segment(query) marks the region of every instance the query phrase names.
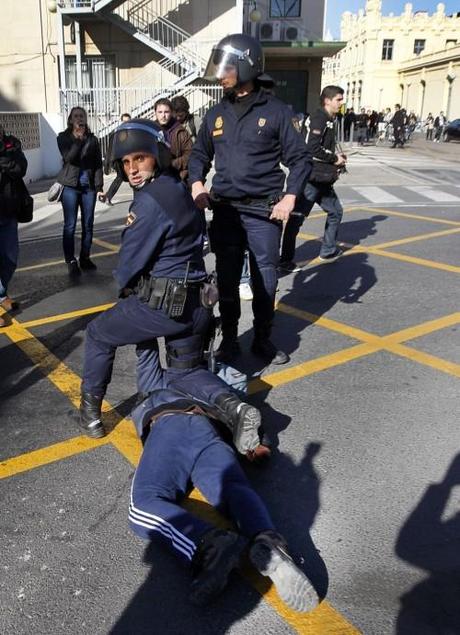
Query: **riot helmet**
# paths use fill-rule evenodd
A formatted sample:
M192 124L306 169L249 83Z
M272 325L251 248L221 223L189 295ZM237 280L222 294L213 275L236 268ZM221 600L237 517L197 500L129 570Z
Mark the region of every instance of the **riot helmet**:
M156 176L170 168L172 159L169 147L167 143L163 131L154 123L148 119L131 119L131 120L121 124L115 131L112 146L112 163L117 173L124 181L128 181L122 165L122 160L124 156L136 152L143 152L151 154L156 158Z
M236 68L237 76L239 84L254 80L262 75L264 71L264 55L262 47L259 41L248 35L237 33L225 37L213 48L204 75L204 79L211 80L222 79L228 66Z

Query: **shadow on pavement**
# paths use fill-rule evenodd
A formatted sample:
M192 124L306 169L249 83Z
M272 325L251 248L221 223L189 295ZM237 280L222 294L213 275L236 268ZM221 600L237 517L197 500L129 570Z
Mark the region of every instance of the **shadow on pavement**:
M223 635L229 632L231 626L250 614L260 601L260 597L238 576L233 574L226 589L216 602L204 608L196 608L188 600L191 578L189 571L178 563L170 552L160 548L160 540L154 538L145 549L143 563L150 568L149 574L111 630L109 635L119 635L157 633L183 633L189 635ZM327 594L328 576L326 566L314 545L309 532L320 505L319 494L320 480L312 462L322 446L317 443L310 443L306 448L305 456L298 466L289 457L278 452L270 464L270 507L276 507L276 513L272 514L275 525L287 540L294 559L308 575L321 598ZM216 510L206 503L188 499L185 505L188 511L208 519L215 518ZM250 467L246 470L251 480L258 481L257 474L263 479L267 472ZM269 588L270 580L258 576L257 585L262 592ZM292 492L295 483L295 502Z
M427 572L428 577L401 597L401 608L398 617L396 631L397 635L454 635L460 632L460 512L457 505L456 512L445 519L446 509L453 489L460 486L460 454L458 454L449 467L443 481L429 486L422 498L401 529L395 548L396 554L403 560Z

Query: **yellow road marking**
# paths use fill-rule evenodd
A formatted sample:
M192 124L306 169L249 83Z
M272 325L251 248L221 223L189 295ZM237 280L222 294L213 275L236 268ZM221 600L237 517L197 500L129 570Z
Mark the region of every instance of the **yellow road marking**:
M448 264L398 253L379 248L378 246L372 246L354 245L349 243L341 242L340 245L345 246L347 249L343 256L350 256L357 253L367 253L402 261L410 264L414 264L434 269L455 273L460 273L460 267ZM310 234L299 233L298 236L305 240L310 240L314 239L321 243L320 237L315 237ZM308 264L321 263L318 257L314 259L297 263L301 266ZM404 244L404 239L401 239L398 244ZM406 242L413 242L413 239L406 239ZM385 242L383 245L386 246Z
M406 212L402 212L390 210L383 208L377 208L362 206L354 208L360 211L360 210L372 213L378 212L392 216L424 221L434 223L450 225L455 226L460 226L460 221L454 221L416 214Z
M35 265L16 268L16 272L20 272L36 270L53 266L65 265L65 261L61 259L60 260L48 261ZM110 251L91 254L91 259L114 255L116 252L113 250Z
M25 322L20 322L20 326L25 329L28 329L62 320L72 319L104 311L114 306L114 302L106 304L79 310L38 319Z
M109 442L107 437L99 440L91 439L85 436L75 437L59 443L23 454L16 457L12 457L0 462L0 479L6 478L55 462L62 460L101 446Z
M376 245L371 245L372 248L384 249L395 246L407 244L423 240L445 236L460 232L460 227L458 228L448 229L430 233L402 239L390 241L385 243L381 243Z
M460 312L456 312L446 316L425 322L421 324L404 329L389 335L384 336L382 339L387 343L400 343L414 339L431 333L460 323Z
M423 365L456 377L460 377L460 365L448 361L443 359L410 347L399 344L385 346L385 350L396 354Z
M108 249L112 251L117 252L120 250L120 245L118 245L102 240L98 238L93 238L93 243L94 243L104 248Z
M141 444L134 430L133 424L126 419L120 420L120 415L104 400L103 409L106 413L105 423L116 426L108 436L99 441L78 437L62 443L16 457L0 463L0 478L4 478L110 443L134 466L138 463L142 450ZM307 626L311 633L321 635L325 632L332 633L354 634L359 632L326 602L322 602L320 607L307 616L300 615L286 607L278 597L273 587L267 590L265 581L260 575L252 574L245 576L280 615L300 633L304 633ZM60 391L66 395L77 408L79 403L80 378L30 334L25 328L14 321L5 331L9 338L20 347ZM204 513L201 506L199 516L211 518L213 523L217 520L219 525L228 526L228 521L217 516L217 512L208 503ZM201 493L195 488L191 495L192 501L207 502Z

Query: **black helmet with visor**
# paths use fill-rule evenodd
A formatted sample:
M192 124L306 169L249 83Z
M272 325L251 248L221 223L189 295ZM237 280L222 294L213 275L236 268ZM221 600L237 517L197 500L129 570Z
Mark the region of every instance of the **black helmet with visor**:
M213 48L203 78L211 81L223 78L229 67L236 68L238 83L244 83L260 77L264 71L264 55L262 47L259 41L249 35L241 34L232 34L224 38Z
M156 175L169 169L171 165L171 154L163 132L158 127L154 122L146 119L133 119L121 124L115 131L112 145L111 160L117 174L127 181L128 179L123 169L122 162L123 157L129 154L143 152L151 154L155 157L157 169Z

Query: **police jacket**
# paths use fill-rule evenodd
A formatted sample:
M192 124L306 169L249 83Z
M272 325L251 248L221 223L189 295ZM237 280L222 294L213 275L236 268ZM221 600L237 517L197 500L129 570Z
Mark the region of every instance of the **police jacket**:
M213 178L213 189L220 197L236 199L246 197L262 198L283 191L285 175L280 166L280 162L289 168L286 190L290 194L299 195L303 190L304 183L311 169L310 158L302 137L294 126L292 112L283 102L260 88L256 98L245 113L238 117L230 100L225 95L222 101L207 112L198 134L197 140L193 147L188 166L190 184L199 181L204 183L214 157L216 174Z
M393 117L391 121L392 125L396 128L401 128L405 125L406 121L406 118L405 111L401 109L394 113Z
M334 163L339 159L335 153L335 146L336 142L335 133L334 118L329 115L326 110L320 108L311 118L309 134L307 138L307 147L310 153L314 158L326 163Z
M204 223L201 213L197 209L186 186L173 174L165 173L135 192L122 236L118 265L114 275L120 289L134 287L141 276L149 274L154 277L183 278L189 262L189 280L203 279L206 275L203 257Z
M0 217L15 217L17 209L18 188L22 182L22 178L25 176L27 168L27 160L22 151L21 144L19 140L13 136L6 135L0 138Z
M99 142L92 132L84 139L75 138L71 131L65 130L58 135L57 142L63 161L63 166L56 180L63 185L76 188L79 183L80 172L84 170L88 172L90 189L98 191L102 191L103 187L103 177L101 152Z

